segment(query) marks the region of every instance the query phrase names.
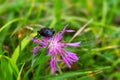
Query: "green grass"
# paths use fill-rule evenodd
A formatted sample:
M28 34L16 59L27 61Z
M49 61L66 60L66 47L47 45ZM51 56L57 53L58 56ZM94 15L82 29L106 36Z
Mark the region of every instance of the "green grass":
M0 80L120 80L120 25L120 1L118 0L0 0ZM58 73L52 75L50 69L49 63L50 59L50 57L46 55L45 49L42 49L42 50L38 52L38 56L33 56L31 51L35 45L30 41L29 36L36 36L36 31L40 29L42 26L46 26L52 28L57 32L63 29L63 28L67 23L69 29L75 29L76 31L83 28L84 25L89 22L90 19L93 19L93 21L87 25L88 26L71 41L72 42L81 41L81 45L80 46L76 48L68 47L67 50L71 51L76 53L79 58L79 61L78 61L73 64L71 69L67 68L65 64L62 66L56 66L59 68ZM69 42L72 37L73 37L75 33L72 33L68 34L64 34L64 41ZM31 30L27 28L32 28L32 30Z

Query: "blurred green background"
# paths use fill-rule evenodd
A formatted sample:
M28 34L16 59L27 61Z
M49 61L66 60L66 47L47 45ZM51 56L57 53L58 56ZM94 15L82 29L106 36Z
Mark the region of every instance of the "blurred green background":
M0 80L120 80L120 0L0 0ZM57 72L55 75L51 75L50 70L49 62L50 60L48 56L46 56L46 54L44 50L38 52L40 53L38 57L36 57L36 61L34 65L31 65L31 64L33 57L31 51L35 45L29 40L29 36L34 36L36 35L36 31L40 29L42 27L46 26L54 29L56 32L62 30L65 25L69 23L68 29L75 29L76 31L81 28L91 19L93 19L93 21L86 27L82 33L78 34L76 38L72 40L72 42L81 41L81 45L77 48L69 47L66 49L68 50L76 53L80 60L73 64L71 69L67 68L65 64L62 66L58 66L61 68L61 72ZM75 33L70 33L69 35L67 32L64 36L64 40L67 42L72 38Z

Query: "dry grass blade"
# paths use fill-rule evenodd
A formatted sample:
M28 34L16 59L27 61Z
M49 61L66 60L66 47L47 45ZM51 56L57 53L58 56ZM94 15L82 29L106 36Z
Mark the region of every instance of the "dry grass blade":
M31 27L35 26L40 28L44 28L45 26L38 24L32 24L24 27L27 29L32 31L35 30Z
M83 31L84 31L84 30L87 26L89 24L94 20L92 19L90 19L85 25L76 32L69 42L70 42L75 38Z
M115 49L120 47L120 45L111 45L113 46L108 46L100 48L92 49L92 51L101 51L111 49Z

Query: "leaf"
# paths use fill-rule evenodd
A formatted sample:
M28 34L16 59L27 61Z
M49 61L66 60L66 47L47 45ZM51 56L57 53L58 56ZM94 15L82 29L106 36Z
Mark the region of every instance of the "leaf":
M81 76L92 75L100 73L104 70L111 68L112 67L107 66L105 67L103 67L96 70L91 71L87 71L83 72L82 71L80 72L70 72L61 74L56 76L57 75L50 75L42 77L39 78L44 78L52 80L60 80L66 78L64 79L77 76Z
M22 71L25 64L24 62L23 64L20 71L19 72L17 79L17 80L21 80L20 76L21 76Z
M6 24L0 28L0 33L4 28L9 27L7 26L13 23L22 19L23 18L17 18L15 19L14 19L10 21Z
M18 58L20 54L20 47L21 45L21 51L23 51L30 41L30 38L28 36L24 38L21 42L21 44L17 46L12 55L11 62L16 63ZM35 37L36 33L32 33L30 34L31 36L34 35Z

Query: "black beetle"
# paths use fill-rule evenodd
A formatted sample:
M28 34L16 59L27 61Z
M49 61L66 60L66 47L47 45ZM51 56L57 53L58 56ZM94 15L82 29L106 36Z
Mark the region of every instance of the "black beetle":
M38 31L39 34L45 37L53 37L53 36L55 32L53 29L47 28L42 28L42 29Z

